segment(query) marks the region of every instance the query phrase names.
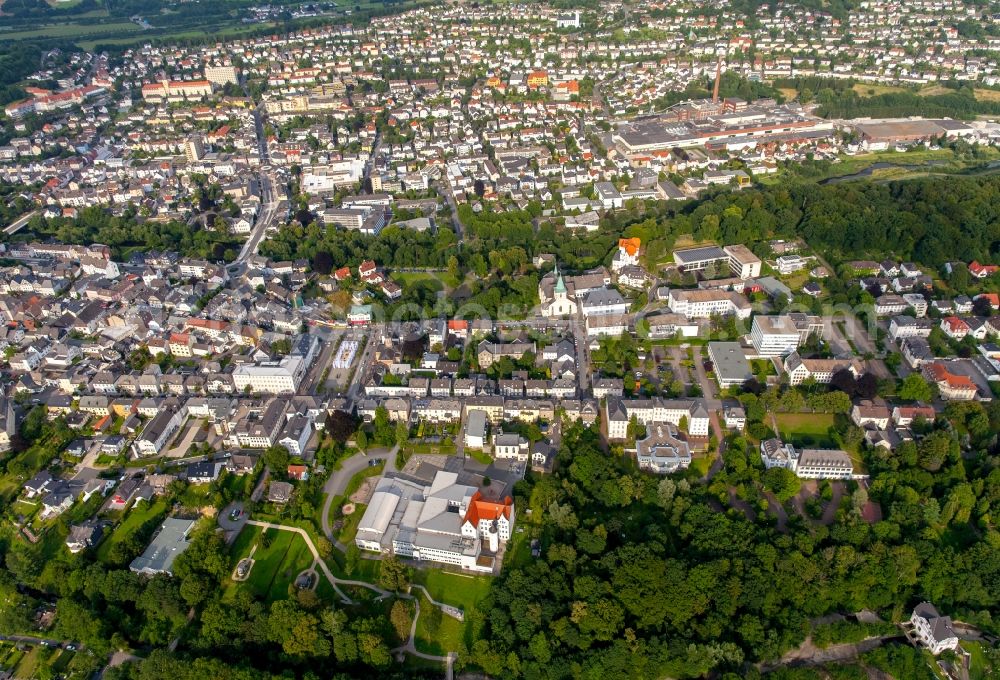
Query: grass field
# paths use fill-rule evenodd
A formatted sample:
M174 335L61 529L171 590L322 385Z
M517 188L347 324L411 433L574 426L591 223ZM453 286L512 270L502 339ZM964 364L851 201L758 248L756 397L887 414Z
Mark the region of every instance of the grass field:
M119 524L111 535L98 546L97 556L100 561L106 561L111 548L117 543L121 542L146 522L154 517L165 515L169 509L166 500L159 500L155 503L141 502L129 509L123 521Z
M420 593L420 600L421 614L417 621L416 633L414 642L418 651L435 655L442 656L451 651L455 651L464 641L466 630L466 624L444 614Z
M37 38L72 38L96 35L107 35L133 33L138 33L141 29L137 24L126 21L100 24L68 23L49 25L29 30L15 31L0 31L0 38L7 40L21 40Z
M334 537L339 541L345 544L353 542L360 522L367 507L365 504L356 504L353 514L342 517L343 525L339 531L334 531ZM333 519L336 508L331 506L331 519Z
M829 429L834 425L834 416L830 414L821 414L809 413L807 414L776 414L775 417L783 439L797 446L834 446L833 442L829 435Z
M859 96L864 97L878 96L884 94L905 92L910 91L908 88L876 84L862 83L857 83L852 88Z
M42 646L36 646L31 649L21 660L13 674L14 678L31 678L38 677L38 671L40 671L42 650Z
M259 542L262 532L260 527L246 526L234 543L230 551L232 567L249 554L254 545L258 546L254 554L254 563L248 579L244 582L231 582L223 596L224 600L233 598L240 588L248 588L257 596L270 601L287 598L288 586L293 583L297 575L312 564L313 558L303 538L294 532L270 529L271 545L265 549Z
M969 672L969 676L970 680L982 680L993 677L994 670L989 663L983 651L982 644L970 641L961 641L961 647L970 654L971 660Z
M491 578L487 576L471 576L447 572L436 569L420 569L414 571L413 582L424 586L435 600L454 606L459 606L467 611L483 599L489 593Z

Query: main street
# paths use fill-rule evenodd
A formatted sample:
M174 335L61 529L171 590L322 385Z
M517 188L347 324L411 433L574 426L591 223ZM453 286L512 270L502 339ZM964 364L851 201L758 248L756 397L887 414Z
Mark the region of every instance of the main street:
M283 183L275 179L275 172L270 163L265 128L263 102L253 110L254 125L257 139L260 168L258 176L262 206L251 233L233 264L242 265L251 257L256 254L263 239L270 228L274 226L279 217L279 206L281 201L286 198Z

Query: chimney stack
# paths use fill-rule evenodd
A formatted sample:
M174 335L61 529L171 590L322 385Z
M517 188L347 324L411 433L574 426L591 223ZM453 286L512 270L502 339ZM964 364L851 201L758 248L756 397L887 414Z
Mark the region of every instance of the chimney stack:
M717 63L717 70L714 85L712 99L713 103L717 103L719 98L719 93L721 74L721 58Z

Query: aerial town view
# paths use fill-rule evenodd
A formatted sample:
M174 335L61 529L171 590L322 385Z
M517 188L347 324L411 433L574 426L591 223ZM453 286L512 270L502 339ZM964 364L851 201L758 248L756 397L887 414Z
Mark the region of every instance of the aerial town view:
M1000 3L992 0L557 0L523 3L495 0L0 0L0 679L303 680L362 678L953 680L1000 679Z

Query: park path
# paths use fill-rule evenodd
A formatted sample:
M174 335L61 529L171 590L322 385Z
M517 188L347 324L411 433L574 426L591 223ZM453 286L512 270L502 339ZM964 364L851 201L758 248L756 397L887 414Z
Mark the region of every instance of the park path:
M454 661L458 657L456 653L450 652L445 656L437 656L421 652L416 649L415 642L415 637L417 624L420 614L420 599L409 595L413 600L415 605L415 613L411 625L408 639L406 644L391 651L395 653L406 653L422 659L442 663L444 663L446 668L446 680L453 680L454 676L453 666ZM427 589L423 589L425 594Z
M326 576L334 589L346 605L354 602L337 586L342 585L364 587L379 593L379 599L393 595L392 593L365 581L342 579L335 576L320 556L311 538L305 530L297 527L248 519L247 524L263 528L289 531L299 534L305 541L314 559L314 567L318 566ZM420 614L420 599L409 593L395 593L400 598L413 600L415 604L415 615L411 625L410 635L407 644L391 651L398 653L406 653L422 659L446 664L446 680L454 680L453 664L458 655L454 652L450 652L445 656L432 655L418 651L415 645L416 624ZM424 586L415 584L409 587L420 589L431 604L440 608L443 613L459 620L464 620L464 613L458 608L434 600Z
M345 604L351 604L354 602L337 586L341 585L365 587L379 593L380 598L390 596L390 592L364 581L341 579L334 575L320 555L308 533L302 528L248 519L247 524L264 528L290 531L299 534L305 541L316 563L326 576L336 592Z

